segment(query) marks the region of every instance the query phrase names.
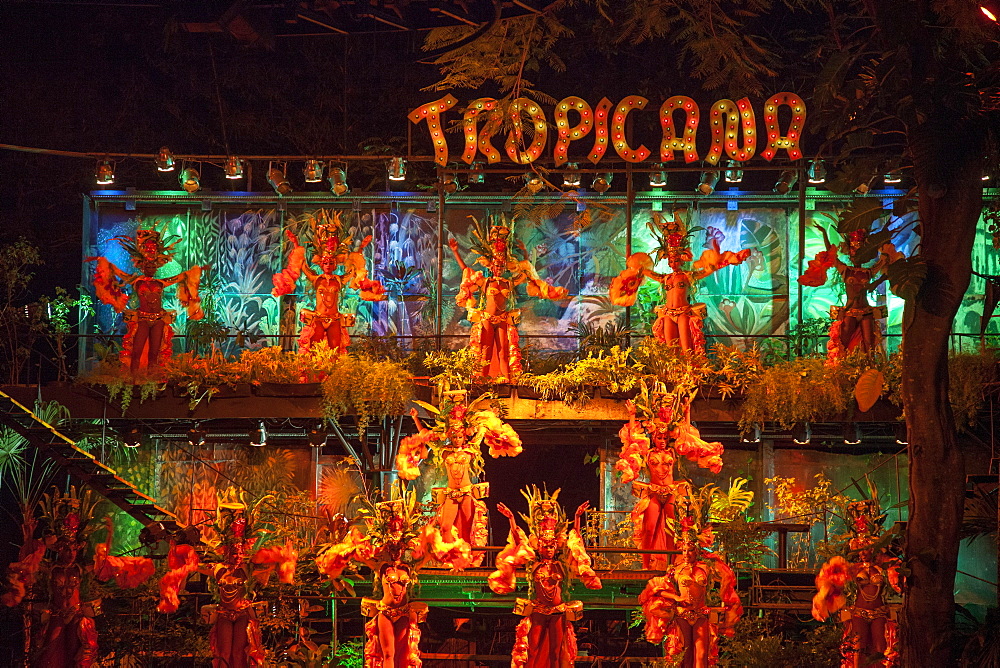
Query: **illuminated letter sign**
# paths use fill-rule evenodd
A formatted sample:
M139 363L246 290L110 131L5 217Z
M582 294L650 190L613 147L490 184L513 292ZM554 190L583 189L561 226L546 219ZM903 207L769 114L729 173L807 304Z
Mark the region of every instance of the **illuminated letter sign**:
M689 163L699 160L695 140L700 114L697 103L689 97L683 96L674 96L665 101L660 110L660 120L663 132L660 154L661 162L673 161L675 151L683 151L685 162ZM676 109L683 109L685 118L682 134L682 138L678 138L674 127L673 114Z
M629 112L633 109L643 109L648 101L645 97L638 96L628 96L622 100L615 112L612 127L613 144L619 156L628 162L640 162L649 157L650 151L643 145L634 150L629 147L625 137L625 123Z
M713 165L718 163L724 146L727 155L732 159L741 162L747 162L756 152L756 128L754 113L748 98L743 98L735 103L728 99L719 100L713 106L710 113L710 121L712 133L711 147L705 160ZM741 126L743 134L743 148L740 150L738 139Z
M769 161L773 159L779 149L786 149L790 160L799 160L803 156L799 147L799 141L806 117L806 110L804 102L796 95L792 93L779 93L768 100L764 107L764 119L767 130L768 145L761 153L762 157ZM778 125L778 109L781 105L791 107L792 117L786 136L780 136Z
M563 99L556 107L554 113L558 136L554 150L555 166L560 166L568 161L568 149L570 142L581 139L591 132L593 125L593 113L589 104L581 98L574 96ZM568 117L570 111L576 111L579 115L579 122L576 126L570 127Z
M444 135L441 118L442 113L455 105L458 100L449 94L439 100L424 105L412 111L408 117L410 121L416 124L426 119L435 152L435 163L444 166L448 161L448 147Z

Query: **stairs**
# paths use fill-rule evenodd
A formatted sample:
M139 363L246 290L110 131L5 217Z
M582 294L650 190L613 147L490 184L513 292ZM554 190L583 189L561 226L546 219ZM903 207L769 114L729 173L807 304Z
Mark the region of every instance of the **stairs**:
M64 470L68 475L85 484L143 525L153 538L164 538L180 529L173 514L157 505L154 499L139 491L128 481L118 476L116 472L95 459L93 455L76 447L74 441L44 421L23 405L4 392L0 390L0 424L8 427L26 439L28 443Z

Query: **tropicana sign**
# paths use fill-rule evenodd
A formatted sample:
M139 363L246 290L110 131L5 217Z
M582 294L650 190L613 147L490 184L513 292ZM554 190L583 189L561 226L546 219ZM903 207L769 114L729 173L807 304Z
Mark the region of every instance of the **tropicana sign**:
M595 165L603 158L610 144L624 161L636 163L646 161L653 154L644 144L633 149L626 140L625 125L628 114L646 108L649 99L636 95L624 97L616 107L606 96L594 108L580 97L570 95L556 104L553 115L557 135L553 150L555 165L560 166L569 160L568 153L571 142L582 140L593 132L594 144L586 159ZM726 98L716 101L710 109L711 145L703 160L713 165L717 164L724 151L729 158L744 163L756 154L758 131L755 112L747 97L735 102ZM785 150L790 160L802 158L799 144L806 118L806 107L801 98L794 93L782 92L774 95L763 106L764 133L767 144L759 154L766 160L771 161L779 150ZM699 106L691 97L673 95L660 106L659 117L662 133L658 159L663 162L675 161L677 152L681 152L686 163L701 160L695 141L701 117ZM510 103L508 113L520 122L512 123L504 147L509 158L517 164L529 164L542 157L548 138L550 124L541 106L528 98L517 98ZM491 141L501 128L501 119L495 114L483 114L497 109L498 101L493 98L478 98L466 107L462 120L465 141L461 160L470 165L479 153L491 164L501 161L501 153ZM444 114L457 104L457 99L450 94L415 109L407 116L415 125L425 121L435 152L435 163L444 166L449 163L449 150L444 131ZM778 109L784 106L790 109L790 119L784 134L779 126ZM530 142L525 147L523 127L527 123L535 129ZM570 124L570 113L576 116L575 126ZM480 129L479 124L481 114L487 120ZM682 120L675 124L675 114L682 114Z

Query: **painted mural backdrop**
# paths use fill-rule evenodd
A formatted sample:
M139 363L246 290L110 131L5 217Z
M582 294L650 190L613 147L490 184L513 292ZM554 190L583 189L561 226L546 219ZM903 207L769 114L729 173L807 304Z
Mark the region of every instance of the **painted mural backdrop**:
M550 301L530 297L519 287L523 345L536 351L568 349L577 345L570 324L586 321L592 325L626 321L626 311L609 303L608 288L613 277L623 269L628 231L624 203L612 201L583 216L571 206L555 207L552 217L515 218L506 199L491 205L448 205L444 214L445 239L437 238L438 215L424 204L354 204L324 210L340 212L355 241L370 233L374 241L364 252L376 277L385 285L388 297L384 302L368 303L346 288L342 310L358 312L353 334L405 337L399 343L407 348L437 334L438 251L442 249L441 342L449 349L466 345L469 324L454 303L461 273L444 243L453 236L463 257L469 256L471 216L481 219L495 212L514 219L514 236L543 279L570 292L566 300ZM229 334L216 344L231 355L243 347L293 346L300 310L313 304L308 282L301 280L296 293L279 298L271 296L271 274L280 270L288 252L283 230L289 227L309 243L307 218L322 209L315 205L243 204L229 201L206 211L185 203L159 205L137 212L103 204L90 214L85 256L103 255L122 268L132 267L113 237L133 234L140 224L180 238L174 259L159 272L168 276L195 264L212 265L202 284L206 320L200 326L214 325ZM844 285L834 273L824 286L803 288L795 281L800 267L822 249L823 239L814 224L829 226L835 205L808 199L804 258L798 258L798 214L796 208L740 203L738 210L697 205L689 212L693 252L698 255L712 235L724 250L752 249L749 261L714 273L699 283L692 301L708 304L707 341L746 348L756 343L781 349L785 344L767 339L771 335L811 331L816 352L821 350L832 306L844 303ZM977 347L986 280L974 276L956 324L955 346ZM647 334L662 295L656 282L646 281L627 321L636 334ZM674 203L664 200L662 214L641 203L632 209L632 252L653 250L655 242L647 225L655 215L668 215ZM881 322L890 351L898 346L902 320L902 301L887 292L884 282L876 288L872 303L886 307L887 318ZM982 223L973 259L975 270L985 275L1000 275L1000 259L991 250L990 238ZM121 316L101 304L93 325L98 334L122 333ZM910 227L896 238L898 249L910 255L920 239ZM187 332L186 317L170 290L164 307L177 310L177 332ZM1000 333L1000 318L989 322L987 333ZM94 266L86 265L84 280L88 286ZM178 337L177 350L194 344ZM893 222L904 228L906 219Z

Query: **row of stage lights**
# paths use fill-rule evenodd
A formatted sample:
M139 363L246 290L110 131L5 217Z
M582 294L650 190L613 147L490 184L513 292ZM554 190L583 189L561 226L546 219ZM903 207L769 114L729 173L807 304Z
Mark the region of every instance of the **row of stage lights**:
M350 192L345 168L317 159L306 159L302 170L305 183L321 183L325 172L332 194L342 196ZM702 172L695 192L704 196L713 195L720 178L720 172L726 183L741 183L744 175L741 162L729 160L723 170L709 169ZM283 196L292 194L294 190L287 177L287 163L271 162L268 167L267 180L276 194ZM196 167L184 166L178 173L178 182L186 192L193 193L201 190L201 174ZM799 172L793 168L781 171L772 191L781 195L788 194L797 183ZM826 183L827 171L823 159L811 160L806 170L807 183L814 186ZM97 185L111 185L115 182L114 162L108 159L98 160L95 175ZM406 158L394 157L387 161L387 177L389 181L397 182L406 180L407 166ZM245 177L244 160L235 156L229 156L222 167L227 179L237 180ZM583 176L578 163L567 163L563 176L562 187L577 188L582 186ZM177 161L168 148L162 147L155 159L158 172L171 172L177 169ZM457 169L442 172L441 187L445 194L452 194L461 189ZM664 188L667 184L668 171L662 163L657 163L649 174L649 185L653 188ZM602 194L609 190L614 177L612 172L595 173L590 186L595 192ZM468 184L482 184L485 180L485 168L482 162L473 162L468 172ZM540 174L528 171L524 177L526 187L535 190L541 189L544 183ZM903 179L900 169L882 175L883 184L891 186L901 183ZM855 190L859 194L867 194L876 178L867 182L859 184ZM988 181L991 177L984 175L981 180Z
M262 419L256 428L250 430L248 434L249 445L255 447L265 447L268 442L268 431ZM322 447L326 445L329 438L329 432L323 429L321 424L305 433L311 447ZM133 426L122 434L122 444L128 448L138 448L141 444L144 433L138 426ZM198 447L206 445L208 433L196 425L187 431L187 442L193 447Z
M323 181L325 172L332 193L338 197L350 192L345 170L333 162L327 162L317 159L306 159L303 168L303 176L306 183L319 183ZM268 165L267 180L276 193L283 196L292 194L294 190L287 176L287 163L272 161ZM197 167L189 166L184 162L178 172L178 181L182 189L190 194L201 190L201 173ZM98 185L112 185L115 181L115 162L106 158L98 160L95 171L95 180ZM237 156L229 156L222 166L225 177L230 180L239 180L246 176L245 161ZM157 172L177 172L177 160L167 147L162 147L155 158ZM395 157L388 160L387 167L387 178L391 181L403 181L406 177L407 163L403 157Z

